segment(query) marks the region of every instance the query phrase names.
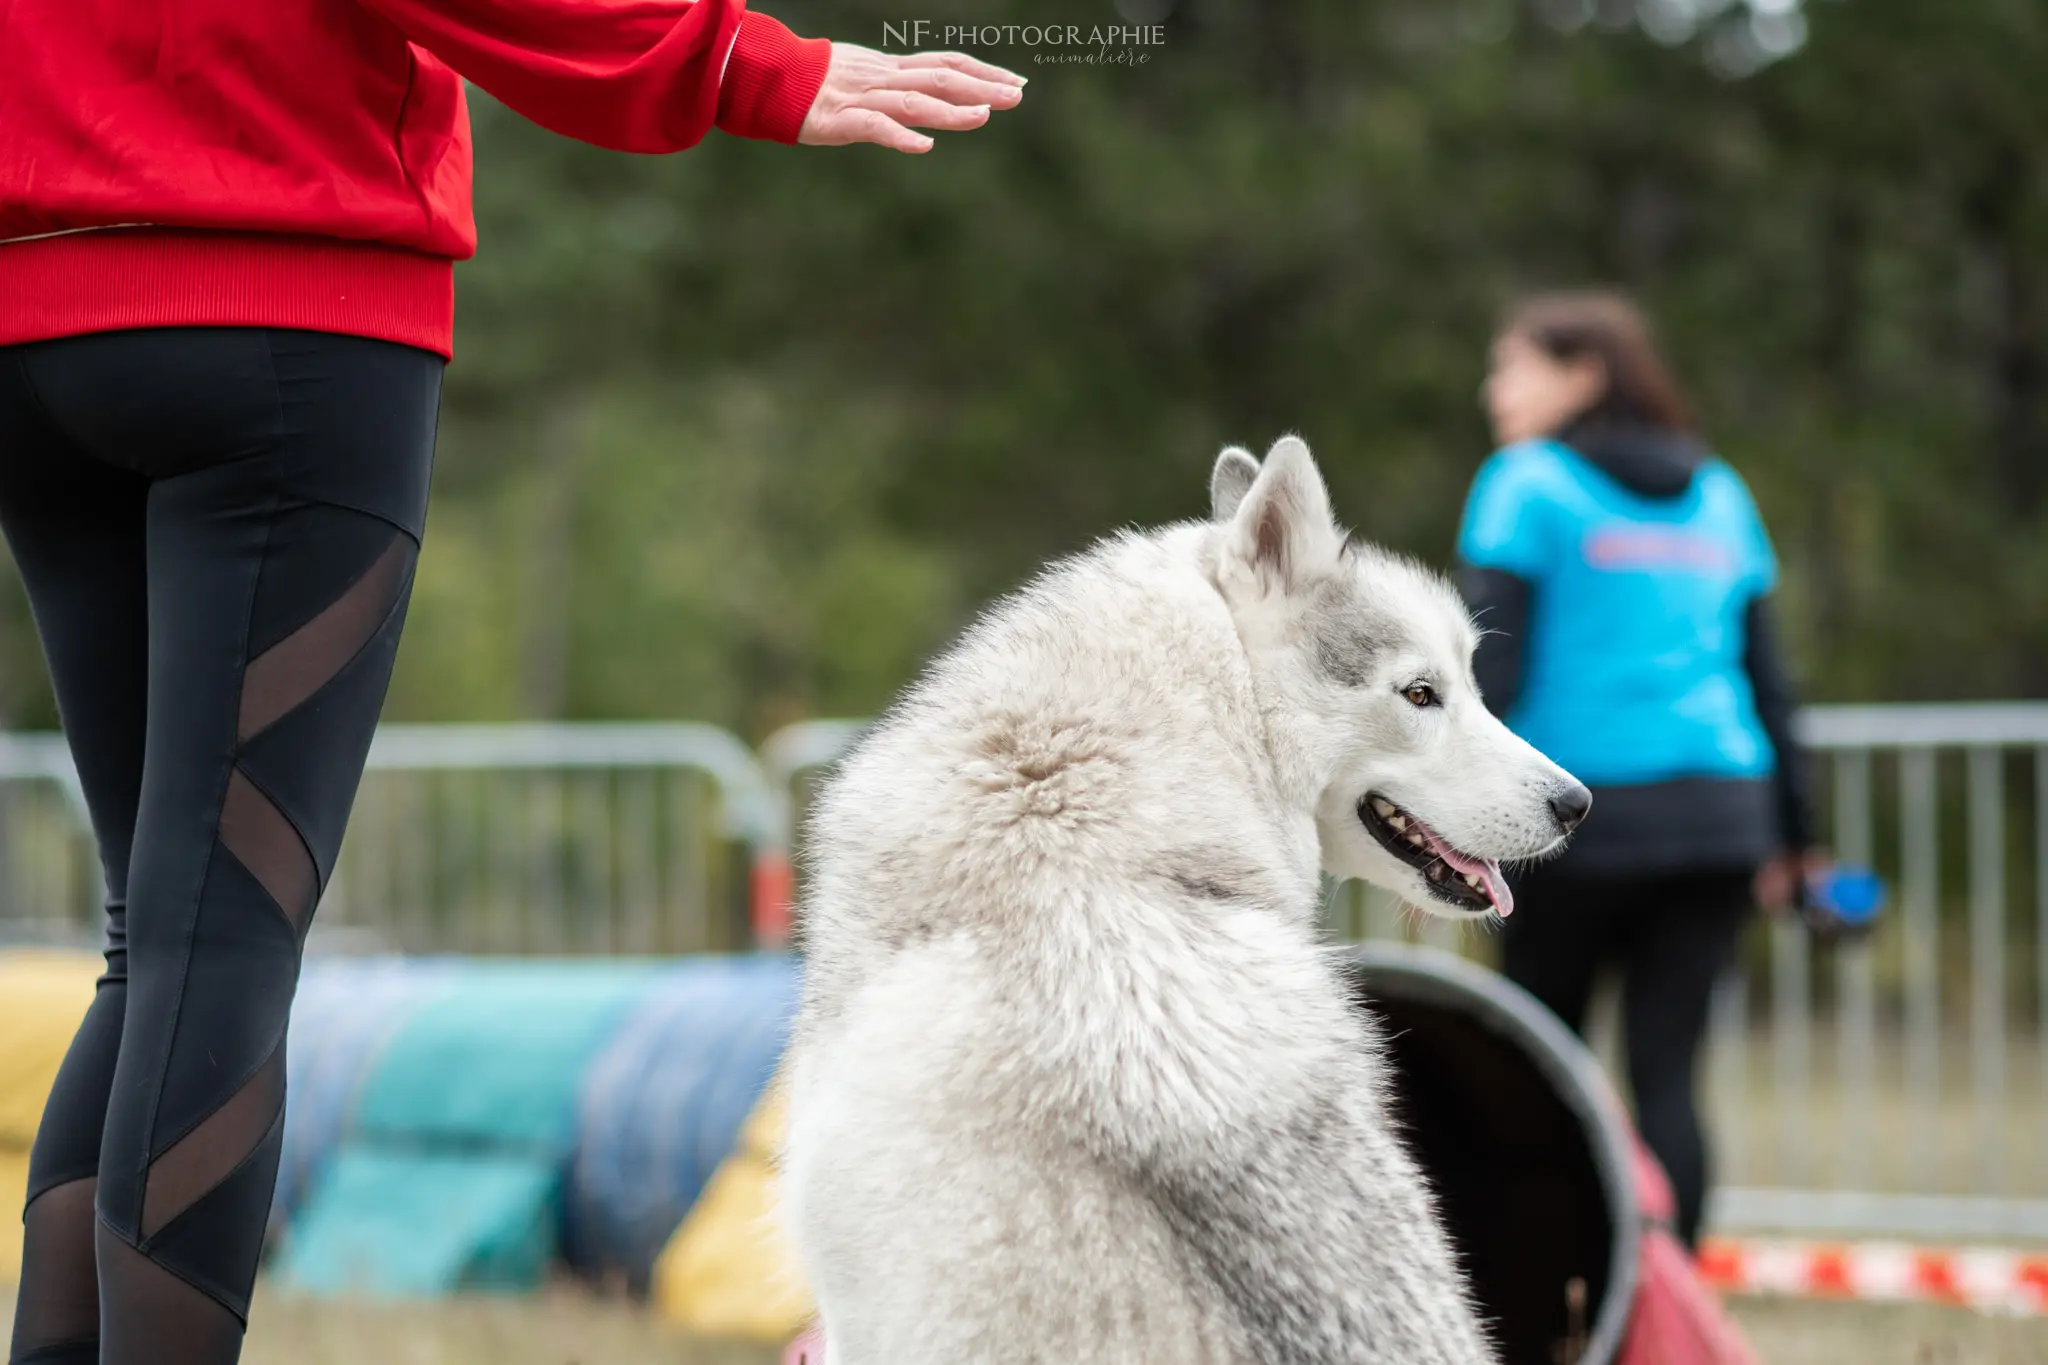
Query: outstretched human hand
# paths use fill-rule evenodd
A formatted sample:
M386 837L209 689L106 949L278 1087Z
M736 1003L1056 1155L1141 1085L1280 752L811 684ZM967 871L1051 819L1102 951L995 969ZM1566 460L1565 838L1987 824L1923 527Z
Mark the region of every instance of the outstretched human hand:
M933 139L913 129L968 130L985 124L992 108L1013 108L1021 99L1024 77L955 52L894 54L846 43L834 43L828 72L801 129L798 142L810 145L844 145L866 141L911 154L931 150Z

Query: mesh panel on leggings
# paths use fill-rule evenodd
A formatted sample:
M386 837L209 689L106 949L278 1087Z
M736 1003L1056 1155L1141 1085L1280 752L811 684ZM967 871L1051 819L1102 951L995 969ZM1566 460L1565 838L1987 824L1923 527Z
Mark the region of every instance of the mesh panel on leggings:
M242 1321L218 1300L144 1256L103 1225L98 1234L98 1266L106 1299L121 1304L121 1312L109 1314L101 1350L106 1361L147 1362L151 1365L217 1365L237 1359L243 1330Z
M412 540L395 532L390 545L358 580L320 614L250 662L245 673L238 734L244 741L254 736L316 693L368 642L399 602L411 561Z
M87 1178L52 1187L29 1203L25 1216L22 1274L10 1359L19 1362L97 1362L99 1333L94 1246L96 1178Z
M219 837L232 855L257 879L301 938L306 931L318 896L317 869L303 839L289 820L240 770L232 771L219 825Z
M174 1218L226 1179L254 1150L269 1131L284 1106L285 1064L283 1047L277 1047L257 1071L227 1101L151 1162L148 1173L141 1228L145 1237L152 1237Z

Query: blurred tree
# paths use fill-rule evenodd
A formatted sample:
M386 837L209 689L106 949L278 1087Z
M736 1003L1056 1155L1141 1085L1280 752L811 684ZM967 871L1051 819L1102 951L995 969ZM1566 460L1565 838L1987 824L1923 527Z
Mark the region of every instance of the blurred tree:
M1267 0L936 0L907 14L895 0L760 0L801 30L882 46L886 23L1166 23L1143 65L1054 64L1054 48L976 48L1034 78L1022 109L921 159L714 141L678 159L629 158L566 143L475 97L481 256L463 269L436 505L392 713L410 717L690 715L760 732L794 713L872 711L984 598L1115 525L1197 515L1214 450L1299 429L1325 459L1340 509L1374 537L1442 562L1467 479L1487 446L1475 399L1488 334L1503 305L1526 289L1610 281L1638 290L1661 324L1718 445L1750 478L1781 542L1793 641L1819 699L2048 695L2048 49L2048 8L2034 0ZM0 599L1 698L13 723L49 723L17 599Z

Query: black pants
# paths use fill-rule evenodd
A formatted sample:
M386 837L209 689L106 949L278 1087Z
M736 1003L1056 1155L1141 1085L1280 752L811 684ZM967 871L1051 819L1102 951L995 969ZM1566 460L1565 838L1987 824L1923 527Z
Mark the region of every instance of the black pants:
M1538 867L1518 880L1516 913L1504 925L1503 971L1581 1033L1597 970L1606 963L1620 967L1627 1070L1641 1135L1671 1177L1678 1206L1678 1233L1688 1246L1696 1246L1709 1174L1709 1156L1696 1106L1697 1064L1715 982L1733 958L1736 940L1751 910L1751 872L1718 870L1636 877L1554 873Z
M423 524L443 364L425 351L374 341L283 330L212 328L120 332L0 349L0 522L26 588L96 833L108 888L106 973L54 1084L31 1155L23 1270L10 1359L22 1365L217 1365L237 1359L280 1150L287 1018L307 924L333 866L392 668Z

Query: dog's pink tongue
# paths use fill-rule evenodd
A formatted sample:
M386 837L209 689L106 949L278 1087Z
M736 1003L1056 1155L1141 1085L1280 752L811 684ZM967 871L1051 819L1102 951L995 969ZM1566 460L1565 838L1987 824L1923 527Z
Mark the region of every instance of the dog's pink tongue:
M1505 919L1513 912L1514 904L1513 895L1497 862L1489 860L1483 863L1481 871L1489 894L1493 899L1497 915Z
M1433 851L1457 872L1478 877L1484 884L1498 916L1505 918L1512 913L1514 903L1512 893L1497 862L1472 858L1451 847L1431 831L1430 838Z

